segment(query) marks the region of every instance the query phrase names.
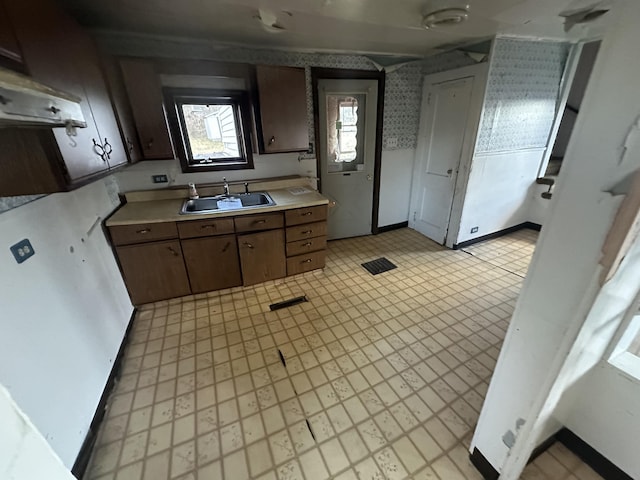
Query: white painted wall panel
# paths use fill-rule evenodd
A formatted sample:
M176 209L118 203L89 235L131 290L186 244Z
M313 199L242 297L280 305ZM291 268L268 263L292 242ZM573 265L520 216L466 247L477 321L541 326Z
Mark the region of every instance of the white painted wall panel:
M95 182L71 193L53 194L0 215L0 332L0 380L68 467L72 466L87 432L132 312L132 307L113 255L99 223L117 206L117 197L110 180ZM30 239L36 254L22 264L17 264L8 247L25 237Z
M540 163L545 150L541 149L515 151L474 155L462 211L460 231L456 243L462 242L498 231L529 221L529 206L532 186L535 182ZM471 229L478 226L478 232L472 234Z
M59 480L73 480L74 478L65 467L39 432L15 403L5 388L0 384L0 425L2 425L2 435L0 435L0 478L15 480L31 480L36 479Z
M382 151L382 161L380 191L379 217L378 226L382 227L408 221L410 201L410 190L415 154L415 149L405 149L401 150Z

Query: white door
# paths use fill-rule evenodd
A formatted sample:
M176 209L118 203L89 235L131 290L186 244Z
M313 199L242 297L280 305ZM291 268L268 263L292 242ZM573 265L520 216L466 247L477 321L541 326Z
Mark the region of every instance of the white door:
M329 198L333 206L329 209L328 226L328 239L334 239L372 234L373 186L377 108L377 80L319 79L318 84L320 139L320 176L322 193Z
M439 243L445 243L452 207L457 175L464 143L473 87L474 76L437 83L425 83L419 140L415 171L413 224L416 230Z

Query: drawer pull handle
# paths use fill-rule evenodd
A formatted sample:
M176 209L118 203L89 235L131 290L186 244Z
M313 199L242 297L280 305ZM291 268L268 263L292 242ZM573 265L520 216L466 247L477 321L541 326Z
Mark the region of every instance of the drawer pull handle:
M253 249L254 247L251 243L247 242L244 242L244 246L245 246L250 249Z
M171 247L167 247L170 252L175 256L179 256L178 252Z
M216 225L214 224L209 224L207 225L203 225L202 224L201 229L207 229L209 228L216 229Z
M232 244L229 242L228 241L222 250L222 253L226 252L230 246Z
M308 216L312 215L313 212L306 212L301 214L303 216Z
M302 245L303 247L307 247L312 246L312 242L307 242Z
M136 233L141 234L146 234L150 232L151 230L147 228L146 228L136 231Z
M255 220L254 219L253 224L259 225L257 224L262 224L266 223L266 220L262 219L264 220Z
M312 261L311 259L307 259L303 261L300 262L303 263L311 263Z
M276 140L275 136L272 136L269 141L269 145L273 145L274 144Z
M312 232L312 230L307 230L305 231L300 232L304 235L313 233Z

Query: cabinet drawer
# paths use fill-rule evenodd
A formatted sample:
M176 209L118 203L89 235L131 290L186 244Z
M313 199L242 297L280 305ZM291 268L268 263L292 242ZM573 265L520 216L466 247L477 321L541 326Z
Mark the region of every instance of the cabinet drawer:
M129 225L114 226L109 229L114 245L122 245L140 243L158 240L170 239L179 237L175 222L165 222L163 223L156 223Z
M325 236L327 232L327 222L318 222L316 223L305 224L286 228L286 241L291 242L321 236Z
M292 257L287 259L287 275L293 275L325 267L326 252L325 250Z
M325 205L318 206L285 211L286 226L290 226L315 222L322 220L326 220L328 207Z
M279 212L273 213L239 216L234 218L236 232L247 232L265 230L280 228L284 227L284 219L282 213Z
M232 218L223 218L221 219L195 220L179 222L177 226L180 238L193 238L217 235L228 234L234 232L234 223Z
M286 253L288 257L304 254L312 252L326 249L327 244L327 240L326 235L322 237L318 237L291 242L286 244Z

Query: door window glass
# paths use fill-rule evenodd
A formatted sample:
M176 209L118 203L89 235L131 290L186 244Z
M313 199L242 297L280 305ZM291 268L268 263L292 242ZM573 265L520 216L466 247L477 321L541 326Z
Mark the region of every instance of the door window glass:
M365 110L365 95L326 94L328 169L329 173L356 171L363 171L365 158L364 152Z

